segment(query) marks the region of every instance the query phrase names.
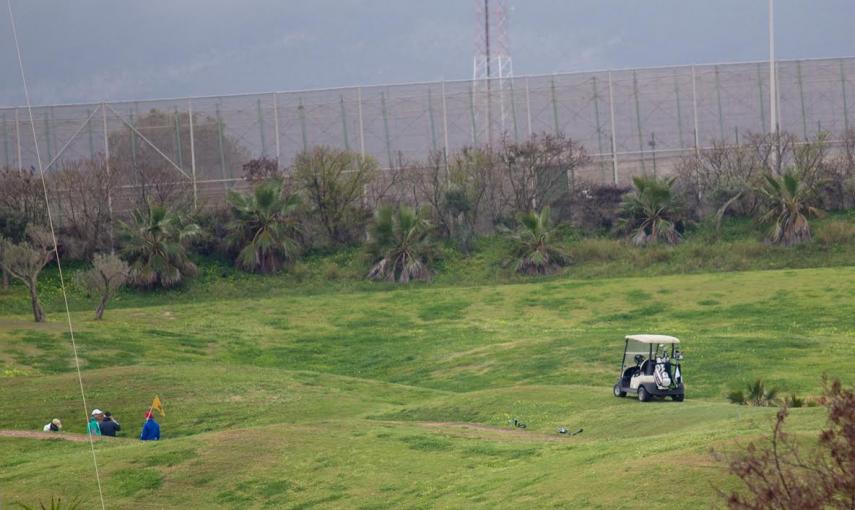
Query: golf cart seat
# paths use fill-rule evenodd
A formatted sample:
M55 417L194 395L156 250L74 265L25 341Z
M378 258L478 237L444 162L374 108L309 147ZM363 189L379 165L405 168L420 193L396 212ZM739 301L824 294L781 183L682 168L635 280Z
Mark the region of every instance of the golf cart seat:
M648 359L643 362L640 370L643 375L653 375L655 368L655 361Z

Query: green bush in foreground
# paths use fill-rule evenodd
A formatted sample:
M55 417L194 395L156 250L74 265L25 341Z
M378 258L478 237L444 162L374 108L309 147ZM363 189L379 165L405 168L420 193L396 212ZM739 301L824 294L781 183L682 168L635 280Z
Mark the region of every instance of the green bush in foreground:
M81 510L84 508L79 499L73 499L64 504L61 498L51 498L50 503L39 502L38 507L32 506L19 502L13 504L23 510Z

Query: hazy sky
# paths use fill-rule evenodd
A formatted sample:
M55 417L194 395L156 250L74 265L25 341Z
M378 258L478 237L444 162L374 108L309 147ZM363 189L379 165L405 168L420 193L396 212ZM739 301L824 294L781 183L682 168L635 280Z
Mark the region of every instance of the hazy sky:
M475 35L475 0L133 0L13 0L34 104L221 94L382 83L471 78ZM767 0L511 0L510 36L515 75L599 69L766 59L768 53ZM851 35L855 11L854 0L776 0L779 58L855 56L855 36ZM23 99L6 4L0 10L0 99L2 105L21 104Z

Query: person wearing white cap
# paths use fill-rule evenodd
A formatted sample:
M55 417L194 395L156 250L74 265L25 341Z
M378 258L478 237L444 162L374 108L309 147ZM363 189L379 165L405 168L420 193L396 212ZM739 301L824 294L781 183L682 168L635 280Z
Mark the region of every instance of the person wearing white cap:
M103 412L97 408L92 411L87 428L87 432L91 435L101 436L99 421L103 418Z
M58 418L54 418L50 423L46 424L43 428L43 432L57 432L61 431L62 427L62 423Z

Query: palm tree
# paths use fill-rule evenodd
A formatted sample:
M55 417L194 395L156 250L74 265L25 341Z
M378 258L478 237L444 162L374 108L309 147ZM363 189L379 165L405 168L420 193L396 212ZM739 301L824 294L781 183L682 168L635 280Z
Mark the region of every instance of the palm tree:
M407 283L414 280L430 281L431 275L429 267L431 247L429 237L431 229L430 223L410 208L402 206L398 210L387 206L379 209L375 215L375 221L370 230L370 237L367 249L373 264L367 275L369 279Z
M516 269L518 273L529 275L543 275L548 274L570 263L570 259L566 252L559 246L555 244L556 232L551 220L551 211L550 207L544 207L539 213L534 211L521 214L517 217L520 226L509 236L513 243L513 255L517 258Z
M811 215L816 216L821 215L822 211L810 205L813 194L813 189L807 183L803 176L795 171L789 170L779 177L775 177L769 174L765 174L765 181L759 191L766 197L766 212L761 216L760 221L773 224L768 240L773 243L788 246L794 245L811 239L811 232L807 217Z
M186 277L195 275L196 267L189 259L184 243L186 239L199 233L199 227L195 224L182 224L179 217L162 206L150 206L148 212L137 209L133 211L131 225L120 221L122 239L124 245L123 254L130 264L130 283L140 287L171 287L178 284Z
M663 242L670 244L675 244L680 241L682 236L677 229L677 225L680 220L681 207L672 188L675 179L659 179L655 177L640 176L633 178L633 190L626 195L621 205L622 217L620 223L629 234L633 244L642 245Z
M284 264L293 260L300 249L296 239L298 232L298 224L294 218L294 213L299 204L299 197L295 195L283 196L283 186L281 181L273 180L257 185L252 194L229 193L228 200L232 208L234 219L228 226L230 244L239 250L236 262L239 267L248 271L258 271L262 273L272 273L278 271Z

